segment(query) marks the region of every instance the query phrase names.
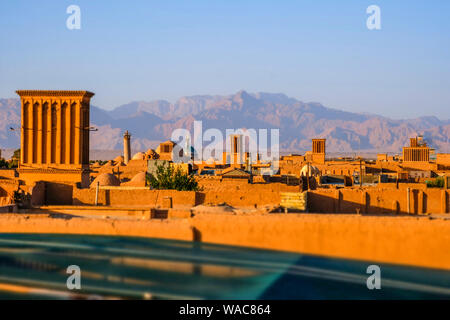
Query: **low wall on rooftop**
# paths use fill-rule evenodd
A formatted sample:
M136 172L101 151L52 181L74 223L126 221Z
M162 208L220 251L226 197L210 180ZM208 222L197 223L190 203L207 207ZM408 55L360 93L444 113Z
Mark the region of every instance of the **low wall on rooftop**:
M450 241L450 221L442 219L429 219L425 217L402 216L398 217L318 214L244 214L240 215L222 214L199 214L187 219L163 219L133 220L99 219L75 217L69 219L51 218L40 215L35 216L23 214L17 215L7 213L0 215L0 233L48 233L71 234L89 234L146 237L185 240L279 250L351 259L366 260L368 265L379 262L404 264L450 270L450 253L447 245Z
M373 187L365 187L361 189L357 187L333 189L321 188L308 192L308 211L319 213L352 213L373 214L389 213L400 214L415 214L448 213L450 209L450 191L437 188L427 188L425 184L399 184L398 188L393 184L383 184ZM98 204L112 206L136 206L163 207L167 206L167 197L171 198L172 206L194 206L202 204L215 205L224 203L237 207L259 207L280 205L282 192L299 192L299 187L279 183L245 184L237 184L224 182L210 181L213 183L203 183L201 192L168 190L152 190L142 187L100 187L98 197ZM80 188L72 184L41 182L30 186L33 205L52 205L56 204L65 205L95 205L96 188ZM18 185L9 184L2 187L5 188L10 187L12 191ZM2 189L5 197L10 193Z
M236 184L225 182L208 185L203 185L203 190L204 196L203 203L208 204L215 204L226 203L232 206L252 207L257 206L266 206L279 205L281 201L281 192L299 192L299 186L290 186L281 183L259 184Z
M449 191L436 188L423 188L418 185L411 184L412 186L397 189L388 187L364 188L319 189L308 192L308 204L309 212L324 213L352 213L373 214L389 213L398 214L424 214L449 213L450 202Z
M437 268L450 269L450 253L446 245L450 239L450 222L445 220L431 220L424 217L418 218L410 216L394 217L360 216L356 215L302 214L235 215L199 214L192 218L192 224L197 232L197 239L206 242L280 250L362 260L366 260L370 264L376 262L387 262Z
M279 205L281 200L280 192L298 192L298 186L289 186L277 183L269 184L235 184L226 182L209 185L203 185L203 190L199 192L187 191L165 190L150 190L149 188L131 187L99 187L98 204L103 205L119 206L128 205L164 206L163 199L167 197L171 197L174 206L193 206L203 204L210 204L214 205L224 203L234 206L252 207L257 206L266 206ZM73 188L73 205L90 205L95 204L96 188L83 189Z
M119 206L133 205L154 206L164 206L164 198L171 197L173 205L190 206L195 206L198 200L198 196L196 192L190 191L162 190L151 190L147 188L131 187L102 187L99 189L98 200L98 205ZM95 204L96 190L95 188L83 189L74 188L73 193L73 205L91 205Z
M0 205L0 213L16 213L18 210L18 208L16 204L9 204L7 205Z
M16 177L16 170L14 169L10 169L0 168L0 178L13 179Z

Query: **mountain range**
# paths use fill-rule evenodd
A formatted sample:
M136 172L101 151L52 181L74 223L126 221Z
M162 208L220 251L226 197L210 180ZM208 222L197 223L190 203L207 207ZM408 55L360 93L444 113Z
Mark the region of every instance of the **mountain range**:
M192 131L194 120L203 120L203 130L210 128L220 129L224 135L226 129L250 128L257 129L280 129L280 147L283 152L303 152L311 149L311 138L327 138L327 152L348 153L361 151L370 152L383 152L400 153L402 147L408 144L409 138L419 134L423 135L426 141L439 152L450 152L450 120L443 120L433 116L422 117L414 119L396 120L378 115L347 112L327 107L315 102L306 103L282 94L264 93L251 94L241 90L235 94L223 96L217 95L202 95L183 97L174 103L163 100L129 102L110 111L91 105L91 124L99 130L91 133L91 149L106 150L121 149L123 132L128 129L132 135L132 150L143 150L156 147L159 142L169 139L173 130L179 128L185 128ZM20 99L0 99L0 148L17 148L19 144L19 131L10 129L20 127Z

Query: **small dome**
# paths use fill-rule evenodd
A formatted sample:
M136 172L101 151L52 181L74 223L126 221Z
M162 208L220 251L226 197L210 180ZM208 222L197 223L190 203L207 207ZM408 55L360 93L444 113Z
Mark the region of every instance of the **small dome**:
M146 173L144 172L140 172L134 176L131 180L131 182L136 182L134 183L140 182L144 182L145 184L146 178Z
M92 166L95 167L101 167L101 165L99 161L97 161L93 163Z
M135 175L131 180L127 182L122 184L124 186L144 187L146 186L146 173L143 171Z
M103 166L104 167L110 167L114 166L114 164L112 160L110 160L106 162Z
M123 156L119 156L114 159L115 162L120 162L118 163L123 162L124 162L124 157Z
M96 187L98 181L100 186L120 186L120 182L118 178L114 175L110 173L103 173L96 177L94 181L92 182L90 186L92 187Z
M132 158L132 160L144 160L145 158L145 154L143 152L139 152L135 154Z
M307 176L308 172L308 166L309 168L309 175L312 176L316 176L320 175L320 170L316 167L308 164L303 166L300 172L300 176Z
M150 148L150 150L149 148L146 152L147 155L151 155L157 152L155 150Z

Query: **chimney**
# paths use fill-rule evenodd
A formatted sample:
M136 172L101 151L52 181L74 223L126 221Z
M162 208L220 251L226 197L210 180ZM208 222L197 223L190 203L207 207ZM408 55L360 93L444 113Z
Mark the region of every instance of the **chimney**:
M127 165L131 158L131 153L130 140L131 136L127 130L124 134L123 142L124 152L124 163Z

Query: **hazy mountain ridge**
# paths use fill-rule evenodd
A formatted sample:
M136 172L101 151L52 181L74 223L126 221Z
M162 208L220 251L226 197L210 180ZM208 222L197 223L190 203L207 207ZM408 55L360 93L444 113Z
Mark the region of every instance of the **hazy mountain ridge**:
M145 149L156 146L159 141L169 139L173 129L186 128L192 131L194 120L203 120L203 129L218 128L224 133L226 129L250 128L259 129L280 128L280 144L283 150L302 152L311 148L311 137L327 138L327 150L331 152L354 152L361 150L377 152L381 151L400 152L402 146L407 145L409 137L422 133L427 141L440 152L450 152L450 120L441 120L433 116L429 116L405 120L394 120L378 115L354 113L328 108L317 102L305 103L281 94L261 93L251 94L241 91L233 95L222 96L202 95L183 97L173 104L163 99L149 102L137 101L120 106L111 111L104 110L94 106L91 107L91 124L99 128L99 132L93 132L91 138L91 149L122 149L122 133L128 129L132 134L132 149ZM0 99L0 148L14 148L19 146L19 136L17 131L11 131L8 127L20 127L20 103L19 99Z

